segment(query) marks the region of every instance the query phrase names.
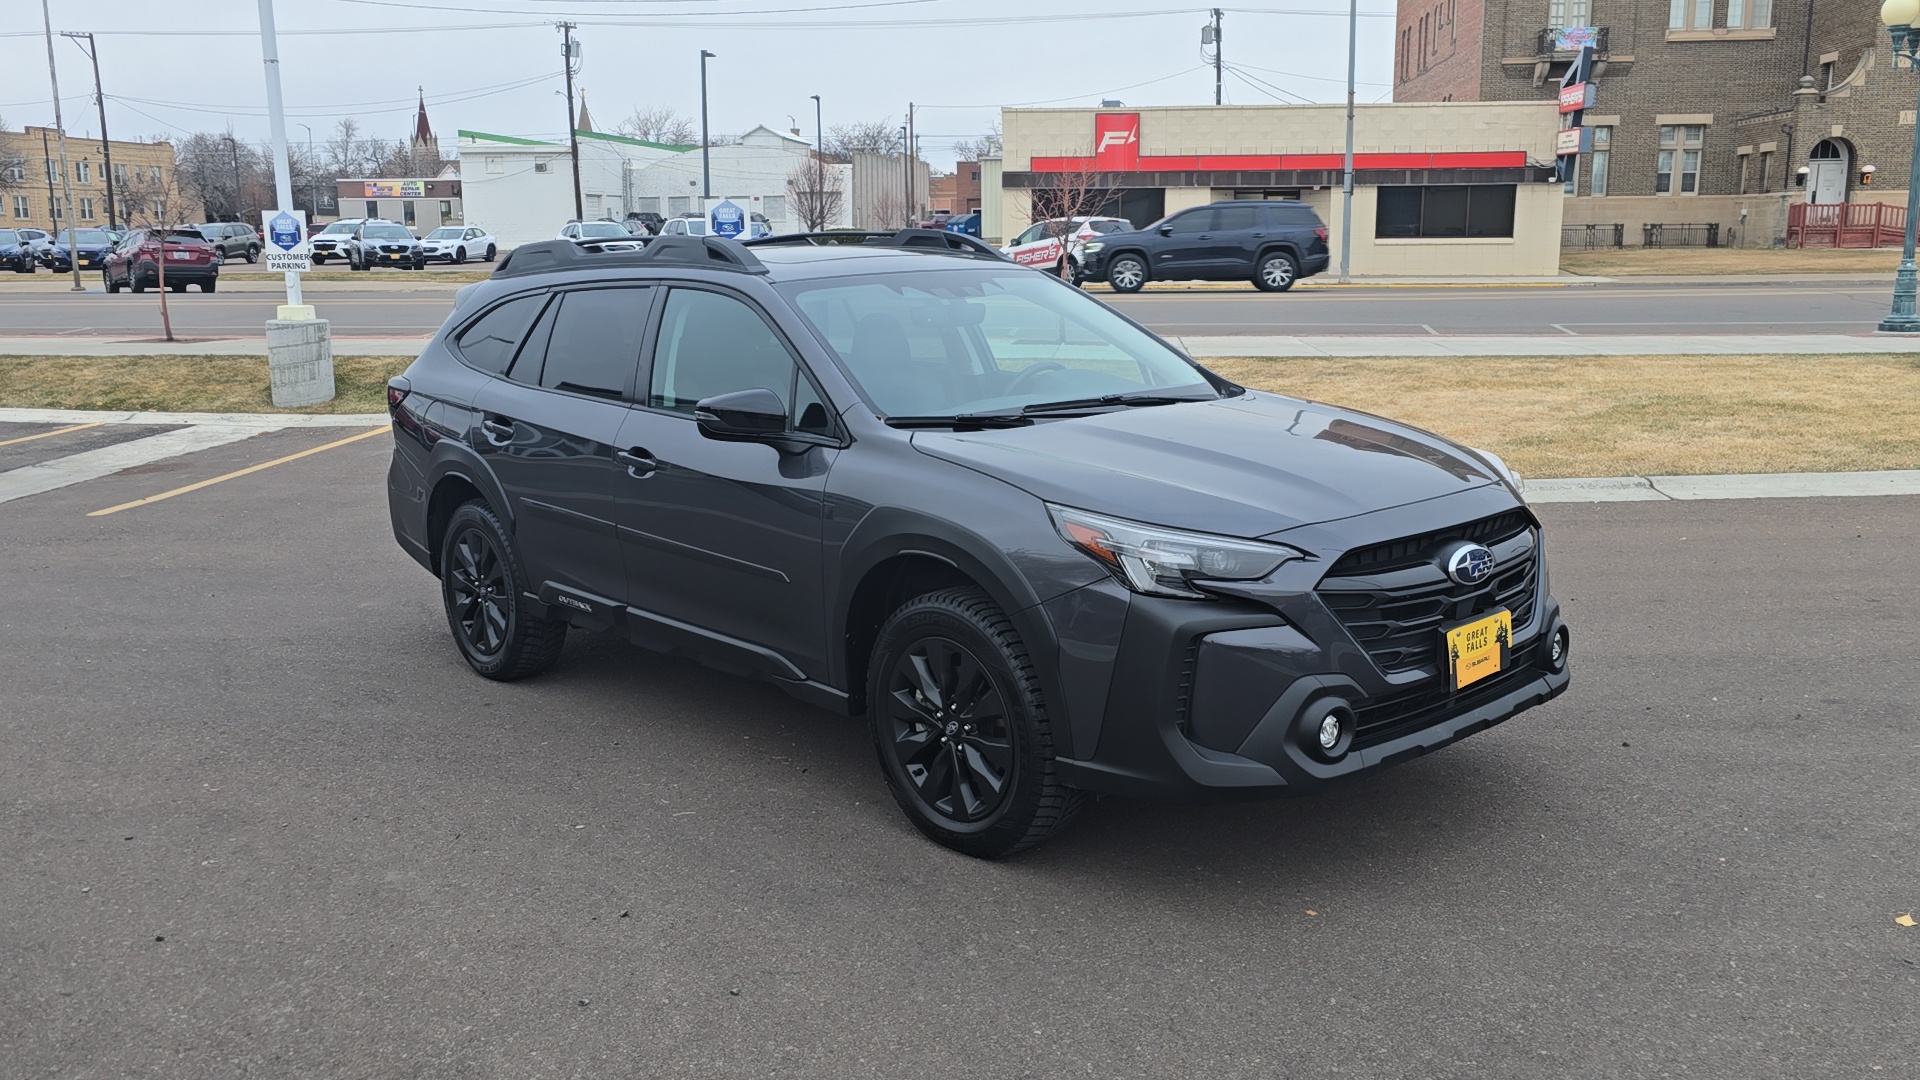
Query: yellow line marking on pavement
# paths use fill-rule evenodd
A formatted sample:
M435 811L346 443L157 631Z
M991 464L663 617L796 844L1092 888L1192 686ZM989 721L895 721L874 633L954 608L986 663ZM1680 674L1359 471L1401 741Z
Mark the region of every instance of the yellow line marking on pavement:
M368 431L182 487L89 513L90 517L103 516L165 500L292 461L388 432L392 425L383 425Z
M54 430L7 440L0 442L0 447L22 443L96 427L103 426L104 422L95 422L74 425Z

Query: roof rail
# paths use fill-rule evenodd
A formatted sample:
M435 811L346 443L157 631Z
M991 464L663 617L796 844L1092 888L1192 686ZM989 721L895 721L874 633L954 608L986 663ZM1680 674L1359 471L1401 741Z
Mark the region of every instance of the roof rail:
M812 246L854 245L885 246L921 250L932 250L952 254L1008 261L1004 253L981 240L968 234L933 229L907 228L895 231L836 230L774 235L744 242L746 247L803 245Z
M673 263L755 274L768 274L767 268L752 254L735 242L714 237L669 236L653 237L631 237L581 241L555 240L522 245L507 253L492 273L493 279L581 268L613 268Z

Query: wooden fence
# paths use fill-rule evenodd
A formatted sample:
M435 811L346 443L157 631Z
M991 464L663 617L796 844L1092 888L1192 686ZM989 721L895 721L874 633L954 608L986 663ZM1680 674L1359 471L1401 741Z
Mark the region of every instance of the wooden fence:
M1795 248L1871 248L1902 245L1906 223L1906 210L1901 206L1877 203L1814 204L1796 203L1789 207L1786 247Z

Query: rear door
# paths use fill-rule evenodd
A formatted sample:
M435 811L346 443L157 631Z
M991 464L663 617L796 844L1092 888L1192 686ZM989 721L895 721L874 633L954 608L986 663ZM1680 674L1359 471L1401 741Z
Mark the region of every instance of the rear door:
M1257 249L1267 232L1256 207L1248 205L1214 206L1211 234L1202 266L1210 277L1226 280L1252 277Z
M608 605L625 602L625 572L615 533L614 449L628 406L654 291L646 286L583 287L555 293L503 379L490 380L472 402L479 427L471 439L505 489L515 515L515 539L536 591L554 584Z
M676 285L665 298L651 356L646 394L619 437L625 456L619 476L619 519L633 606L643 614L632 620L635 634L653 645L685 643L719 661L786 678L823 678L826 654L821 552L825 481L838 449L823 445L786 452L762 443L716 441L703 435L692 416L696 401L754 387L770 389L789 405L789 428L818 436L834 430L828 409L782 333L759 307L736 293L716 288Z

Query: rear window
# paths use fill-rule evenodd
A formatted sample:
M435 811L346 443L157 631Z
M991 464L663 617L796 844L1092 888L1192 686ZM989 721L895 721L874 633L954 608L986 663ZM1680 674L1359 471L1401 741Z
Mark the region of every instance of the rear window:
M457 351L471 366L496 375L504 373L539 312L545 295L533 294L512 299L492 310L459 334L456 340Z
M1318 227L1321 223L1317 215L1311 208L1301 205L1275 205L1266 208L1270 219L1277 226L1288 226Z
M573 292L566 295L548 342L540 383L543 387L612 398L623 397L639 360L641 339L649 310L651 291L645 288L613 288Z

